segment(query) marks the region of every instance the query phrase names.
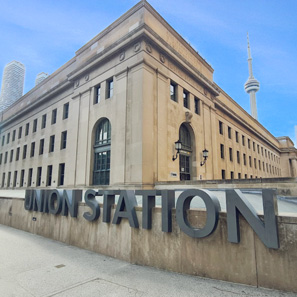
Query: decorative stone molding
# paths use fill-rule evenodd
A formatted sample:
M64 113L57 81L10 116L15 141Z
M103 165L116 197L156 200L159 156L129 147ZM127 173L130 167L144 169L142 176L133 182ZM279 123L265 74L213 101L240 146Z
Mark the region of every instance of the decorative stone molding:
M140 50L141 46L140 42L137 42L134 46L134 51L137 52Z
M85 77L85 81L88 81L89 79L89 74L86 74Z
M152 53L152 48L150 44L146 44L146 48L147 52Z
M191 118L192 120L193 114L191 112L187 111L188 112L185 112L186 121L187 123L191 123Z
M160 61L163 63L165 63L165 56L162 54L160 54Z
M120 53L119 58L120 61L123 61L125 58L125 52L121 52L123 53Z
M207 96L208 94L208 92L206 88L204 88L204 95Z
M79 80L76 80L75 83L75 87L78 87L80 84Z

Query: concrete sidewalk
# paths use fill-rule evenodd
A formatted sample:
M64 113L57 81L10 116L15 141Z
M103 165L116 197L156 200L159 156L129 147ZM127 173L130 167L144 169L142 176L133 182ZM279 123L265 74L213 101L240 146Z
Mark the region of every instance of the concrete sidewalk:
M258 288L242 285L167 272L148 267L143 267L134 265L61 243L5 226L0 225L0 297L28 297L55 296L59 297L118 296L131 296L135 297L146 296L179 296L212 296L216 297L229 296L297 296L297 294Z

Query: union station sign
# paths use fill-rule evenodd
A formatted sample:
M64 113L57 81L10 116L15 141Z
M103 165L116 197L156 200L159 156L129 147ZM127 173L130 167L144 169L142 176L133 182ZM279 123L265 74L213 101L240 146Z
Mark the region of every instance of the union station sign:
M139 224L136 212L137 203L136 196L142 196L142 229L152 229L152 211L156 204L156 197L161 195L162 227L162 232L172 232L172 209L176 207L176 221L181 230L189 236L195 238L203 238L212 234L216 229L219 218L219 213L221 209L218 198L211 192L207 190L195 189L184 190L179 196L175 206L175 190L98 190L88 189L84 195L85 204L90 208L88 212L83 213L83 217L90 222L97 220L103 211L102 222L112 224L120 224L122 219L127 219L131 227L135 228L139 228ZM232 189L226 191L227 229L229 242L236 243L240 243L239 215L242 215L263 243L269 248L278 249L279 245L277 221L277 202L275 189L263 189L262 195L264 215L262 220L257 214L256 211L240 190ZM79 202L82 201L82 190L70 190L54 189L52 190L26 190L25 201L24 208L29 211L37 211L50 214L66 216L77 217ZM207 213L204 228L199 228L193 227L188 220L187 212L190 208L191 200L195 197L199 197L204 201ZM112 218L111 208L115 203L115 196L119 196L115 211ZM103 196L103 205L101 210L100 203L96 200L96 196Z

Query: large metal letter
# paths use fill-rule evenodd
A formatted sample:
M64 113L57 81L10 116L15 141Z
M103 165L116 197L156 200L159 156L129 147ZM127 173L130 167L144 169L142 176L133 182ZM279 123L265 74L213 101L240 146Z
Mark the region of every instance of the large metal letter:
M43 212L45 196L46 192L45 190L34 190L33 193L33 210L36 211Z
M100 215L100 207L95 197L97 194L97 192L93 190L90 189L86 191L84 197L86 204L92 209L92 213L88 212L85 212L83 215L84 218L89 221L93 221L98 219Z
M162 199L162 231L165 232L172 232L172 210L175 206L175 191L173 190L163 190L161 191Z
M62 198L63 192L64 191L55 189L56 190L50 190L48 196L48 205L49 213L53 214L55 215L60 213L62 209Z
M137 202L135 196L134 191L130 190L126 190L128 191L121 191L119 199L117 205L112 224L118 224L121 222L121 218L128 218L130 226L135 228L139 228L138 220L136 214L135 207L137 206Z
M82 200L82 190L65 190L63 191L63 195L62 210L61 215L66 216L68 215L68 209L70 212L70 216L73 217L77 217L78 207L78 202Z
M151 229L152 227L152 210L155 206L155 196L161 194L161 191L147 190L139 190L134 193L137 195L142 195L142 228L145 229Z
M34 196L33 191L35 190L26 190L25 193L25 199L24 208L29 211L32 210L33 206L33 194Z
M98 191L99 195L103 195L103 222L110 223L111 219L111 211L112 205L116 204L115 203L115 195L119 195L120 193L120 191L119 190L111 191L105 191L102 190Z
M277 206L276 191L272 189L263 189L262 193L264 216L264 223L257 215L256 211L250 203L245 197L239 190L227 190L226 193L227 222L228 232L228 241L235 243L240 243L239 217L239 212L240 212L264 244L269 248L278 249L279 247L278 233L277 216L278 210Z
M208 236L214 232L217 226L219 216L220 206L219 202L216 196L213 195L210 191L204 190L194 189L190 189L192 190L187 190L181 193L177 201L176 210L176 214L177 222L182 231L191 237L198 238L202 238ZM202 229L197 228L193 228L190 224L187 218L187 211L190 207L191 200L196 196L201 197L205 204L207 213L207 217L205 225Z

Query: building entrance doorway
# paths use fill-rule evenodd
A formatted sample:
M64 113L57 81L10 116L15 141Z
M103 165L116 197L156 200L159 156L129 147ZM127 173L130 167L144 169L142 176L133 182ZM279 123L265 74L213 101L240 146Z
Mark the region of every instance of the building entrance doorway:
M180 154L180 180L189 180L191 179L190 168L190 157L185 155Z

